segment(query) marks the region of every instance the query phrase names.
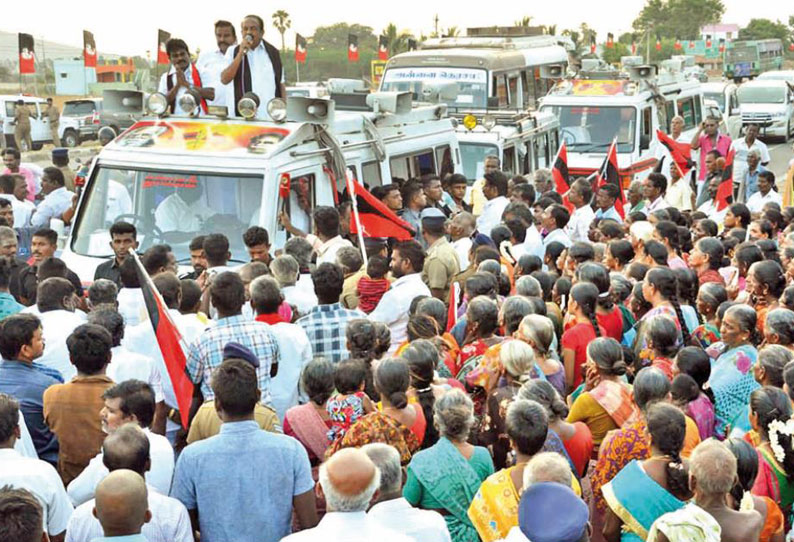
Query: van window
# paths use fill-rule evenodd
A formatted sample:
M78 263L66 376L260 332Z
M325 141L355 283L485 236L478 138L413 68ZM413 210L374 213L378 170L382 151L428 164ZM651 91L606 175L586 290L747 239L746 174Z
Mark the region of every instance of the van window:
M520 107L520 101L521 99L518 86L519 84L519 80L517 76L513 76L508 78L509 101L510 107Z
M695 125L698 126L700 125L703 119L702 108L702 100L697 96L693 98L694 105Z
M434 159L434 155L432 149L428 149L415 154L398 156L390 159L390 168L393 177L399 177L405 179L416 178L428 173L436 173L436 169Z
M435 148L436 158L436 162L439 168L438 175L442 179L448 174L454 173L454 163L453 163L451 150L449 144Z
M695 128L699 123L700 112L699 107L697 113L695 110L695 101L691 96L677 101L678 114L684 119L684 130Z
M534 83L533 79L526 70L521 72L522 95L523 105L526 108L532 105L534 105L535 101L534 90Z
M676 116L675 105L674 101L665 101L665 119L663 131L669 133L672 121L672 119Z
M544 168L548 168L550 163L549 154L549 149L548 134L542 134L535 137L533 141L535 164L537 169Z
M502 168L503 172L509 176L515 172L515 162L516 150L514 146L504 148L503 153L503 161Z
M312 217L314 208L316 204L315 193L315 175L311 173L293 177L291 179L289 200L285 202L279 198L279 209L283 206L293 226L305 232L313 231ZM258 215L254 220L258 220Z
M494 82L495 94L499 101L499 107L507 107L509 103L509 97L508 92L507 79L506 75L502 74L503 75L494 75Z
M642 110L641 127L641 135L647 137L647 141L650 142L652 133L652 111L651 107L647 107Z
M383 184L381 174L380 163L376 161L365 163L361 167L362 171L362 181L370 186L378 186Z
M67 117L76 117L92 115L95 110L95 102L91 101L80 101L76 102L68 102L64 104L62 116Z

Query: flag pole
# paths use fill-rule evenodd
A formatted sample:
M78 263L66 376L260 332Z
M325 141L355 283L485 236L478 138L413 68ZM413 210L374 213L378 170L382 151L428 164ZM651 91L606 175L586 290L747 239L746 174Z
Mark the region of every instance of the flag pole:
M359 243L362 254L363 263L364 269L368 265L368 261L362 228L359 214L357 206L357 197L352 183L355 182L352 178L349 171L345 170L348 194L350 195L351 199L353 216L356 224Z

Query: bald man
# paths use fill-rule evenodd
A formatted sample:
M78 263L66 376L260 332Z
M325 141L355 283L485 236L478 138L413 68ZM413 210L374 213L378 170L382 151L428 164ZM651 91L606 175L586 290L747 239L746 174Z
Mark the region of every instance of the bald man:
M103 527L104 538L96 538L93 542L108 542L122 539L126 542L147 542L146 538L141 534L141 529L144 524L150 521L151 515L148 505L146 485L143 476L131 470L122 469L111 472L97 487L95 503L93 513Z
M320 467L318 493L325 497L327 512L315 528L302 531L284 538L281 542L308 542L316 540L344 540L348 542L361 542L377 540L379 542L409 542L411 538L384 526L377 521L367 516L366 511L375 498L380 486L380 471L366 453L359 449L346 448L337 452Z

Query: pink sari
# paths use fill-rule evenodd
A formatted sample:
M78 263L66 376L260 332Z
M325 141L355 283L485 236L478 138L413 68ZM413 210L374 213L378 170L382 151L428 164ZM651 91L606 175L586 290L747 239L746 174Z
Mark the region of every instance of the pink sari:
M293 407L288 410L285 415L285 425L289 426L290 431L308 451L310 455L322 461L329 443L327 438L328 428L326 421L321 418L313 404L310 403Z
M686 414L694 420L697 426L700 435L701 441L714 436L715 418L715 411L714 406L706 395L701 393L698 398L688 403L686 409Z

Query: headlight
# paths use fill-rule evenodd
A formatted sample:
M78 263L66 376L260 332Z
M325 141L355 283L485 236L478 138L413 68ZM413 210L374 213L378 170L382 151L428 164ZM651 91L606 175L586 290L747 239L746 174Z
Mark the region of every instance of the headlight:
M156 115L160 115L164 114L167 110L168 105L166 96L161 93L154 93L149 95L146 101L146 108L149 113Z
M482 120L482 124L489 132L496 124L496 120L494 116L490 115L485 115Z
M278 98L273 98L268 102L267 106L267 110L268 114L273 121L278 122L283 122L286 118L287 114L286 109L286 103L284 99Z
M187 91L179 98L178 103L183 112L184 111L192 115L196 112L198 101L196 97L191 91Z
M468 114L464 116L463 120L463 124L465 128L469 130L473 130L476 127L477 121L475 116L471 114Z
M246 119L251 119L255 117L257 112L257 104L252 98L248 97L244 97L240 99L237 105L238 110L241 116Z

